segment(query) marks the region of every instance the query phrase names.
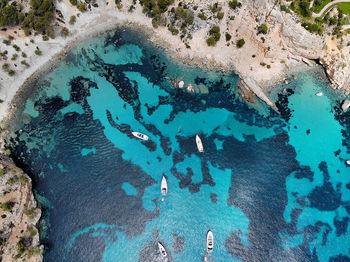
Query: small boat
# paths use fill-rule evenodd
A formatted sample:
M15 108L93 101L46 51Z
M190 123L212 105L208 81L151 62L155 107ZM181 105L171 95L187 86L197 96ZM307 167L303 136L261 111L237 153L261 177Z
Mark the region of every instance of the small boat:
M207 252L210 253L213 251L214 239L214 238L213 234L211 230L210 229L207 233Z
M167 182L165 176L163 175L161 183L161 192L163 196L167 195L168 188L167 186Z
M132 136L133 135L138 138L143 140L147 140L146 141L150 138L148 136L139 132L132 132Z
M316 96L323 96L323 93L322 92L318 92L317 94L316 92Z
M203 144L202 143L201 139L197 134L196 137L196 141L197 147L199 152L204 152Z
M346 160L346 164L350 166L350 160Z
M163 258L167 257L167 253L163 245L159 242L158 241L158 245L159 251Z

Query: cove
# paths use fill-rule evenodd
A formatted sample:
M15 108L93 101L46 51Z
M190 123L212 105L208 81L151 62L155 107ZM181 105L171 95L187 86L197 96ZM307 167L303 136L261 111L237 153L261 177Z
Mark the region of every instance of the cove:
M267 108L261 108L267 115L249 106L237 96L237 76L231 73L209 72L172 60L161 50L152 45L143 34L129 28L121 28L79 44L57 68L33 83L35 90L26 100L15 128L7 140L12 156L33 178L37 198L45 209L41 221L42 241L45 245L44 261L161 261L156 242L161 241L169 253L169 261L202 261L205 254L205 237L207 230L212 229L215 239L213 261L346 261L349 257L349 238L348 219L350 210L349 169L344 163L344 159L350 158L348 145L344 142L349 132L345 116L339 112L335 97L326 91L328 83L320 72L299 74L297 81L288 87L289 91L276 97L281 115ZM176 78L194 86L197 93L189 93L173 86ZM170 192L161 202L160 183L163 175L167 177ZM131 135L131 131L139 131L151 137L148 141L139 140ZM196 133L201 136L205 153L198 153L195 142ZM321 91L327 95L320 97L314 95Z

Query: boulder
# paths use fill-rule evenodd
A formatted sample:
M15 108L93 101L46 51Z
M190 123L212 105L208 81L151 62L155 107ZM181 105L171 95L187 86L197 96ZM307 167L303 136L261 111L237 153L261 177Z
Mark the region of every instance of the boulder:
M344 112L346 112L350 106L350 100L344 100L341 107Z

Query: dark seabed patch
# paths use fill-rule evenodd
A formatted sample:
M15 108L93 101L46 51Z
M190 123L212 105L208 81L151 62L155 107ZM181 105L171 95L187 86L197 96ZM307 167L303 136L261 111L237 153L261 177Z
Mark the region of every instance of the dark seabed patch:
M67 57L69 64L63 63L55 70L34 84L38 87L28 99L16 129L6 141L17 163L32 175L36 191L44 208L42 242L46 244L45 261L162 261L157 244L159 240L165 247L170 261L202 261L206 251L205 240L206 232L211 228L215 237L215 246L211 257L216 261L326 261L346 261L349 255L348 216L350 208L349 179L345 177L346 167L342 161L349 152L347 139L350 121L337 110L335 116L328 109L331 99L304 92L317 92L324 84L305 74L298 77L298 81L277 96L276 104L282 115L262 105L261 112L236 98L236 76L228 73L208 72L172 61L137 32L129 29L119 29L112 33L83 43ZM313 121L305 104L312 104L318 111L319 119L325 130L317 126L318 121ZM186 86L191 83L199 93L193 94L174 86L181 78ZM168 194L161 202L160 184L163 174L168 180ZM134 130L149 135L149 141L139 140L131 134ZM205 149L203 153L198 152L195 140L196 135L200 136ZM330 136L316 153L312 150L325 135L322 131Z

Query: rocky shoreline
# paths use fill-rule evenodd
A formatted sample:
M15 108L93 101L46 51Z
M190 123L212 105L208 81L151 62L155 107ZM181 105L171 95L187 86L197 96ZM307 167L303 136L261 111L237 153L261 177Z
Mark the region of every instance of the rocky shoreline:
M9 150L0 152L0 214L1 218L0 223L0 261L6 262L19 261L38 262L43 261L43 247L40 242L39 232L37 228L41 214L41 210L38 206L32 191L32 182L29 176L16 166L13 161L8 155L10 154Z

